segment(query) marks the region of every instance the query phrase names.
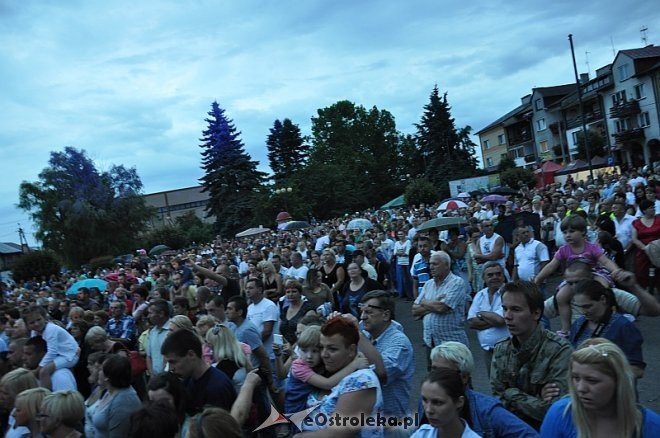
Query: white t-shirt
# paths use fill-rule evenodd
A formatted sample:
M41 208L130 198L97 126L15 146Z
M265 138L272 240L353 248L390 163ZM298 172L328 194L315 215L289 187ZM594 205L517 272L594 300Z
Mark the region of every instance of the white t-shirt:
M73 374L69 368L63 368L61 369L55 370L51 376L52 390L54 393L55 391L70 390L77 391L77 384L75 378Z
M275 359L275 358L272 346L273 342L273 334L279 332L279 307L269 299L264 298L257 304L253 303L248 306L247 319L255 325L261 333L263 330L264 322L273 321L274 324L272 332L268 339L263 342L270 359Z

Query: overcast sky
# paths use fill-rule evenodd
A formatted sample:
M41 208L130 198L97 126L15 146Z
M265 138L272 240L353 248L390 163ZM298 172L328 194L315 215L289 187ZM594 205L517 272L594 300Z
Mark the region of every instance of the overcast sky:
M532 87L557 85L574 81L567 34L573 33L580 72L587 71L586 50L591 72L613 60L613 50L641 47L640 28L648 25L648 43L655 43L660 29L660 12L655 1L643 0L633 3L612 0L554 1L519 0L349 1L280 0L276 1L74 1L0 0L0 142L3 178L0 187L0 242L18 242L17 223L21 223L33 244L32 229L27 213L15 208L22 180L36 181L51 152L69 146L84 149L102 171L117 163L137 168L147 193L196 185L201 174L199 139L210 104L216 99L241 132L248 153L267 171L265 140L274 119L290 118L307 135L316 110L346 99L369 108L375 105L394 114L399 131L412 134L435 83L448 96L458 128L469 124L475 132L516 106Z

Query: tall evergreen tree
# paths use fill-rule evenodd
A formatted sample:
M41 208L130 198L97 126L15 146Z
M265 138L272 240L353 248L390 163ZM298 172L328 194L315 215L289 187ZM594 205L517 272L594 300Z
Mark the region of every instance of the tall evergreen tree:
M416 138L423 163L425 167L425 174L428 179L433 182L440 193L448 193L448 181L475 175L477 163L474 151L474 143L469 139L470 127L465 127L460 130L456 129L455 122L451 115L451 108L448 103L446 92L441 98L436 84L431 93L428 104L424 106L424 113L419 124L415 124L417 128Z
M285 118L281 123L279 119L274 122L267 139L267 145L269 162L276 182L281 182L290 179L292 175L303 167L308 157L309 151L309 146L305 143L298 125L292 123L291 119Z
M228 236L233 234L243 228L253 225L252 220L254 216L254 202L255 196L261 189L265 174L257 170L258 162L252 161L250 156L245 152L240 136L232 121L225 116L225 111L219 107L218 102L214 102L206 120L208 127L204 132L201 141L202 168L206 173L200 180L203 187L203 192L208 192L210 199L206 207L207 216L216 216L216 226L221 235Z

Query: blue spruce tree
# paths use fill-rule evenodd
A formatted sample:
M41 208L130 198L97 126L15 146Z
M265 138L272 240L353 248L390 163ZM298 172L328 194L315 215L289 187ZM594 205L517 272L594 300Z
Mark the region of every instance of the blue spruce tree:
M252 161L250 156L246 153L242 142L232 120L227 118L217 102L213 102L209 117L205 120L208 124L208 128L204 131L201 139L202 157L202 168L206 173L200 180L203 187L202 192L209 192L210 200L206 207L207 216L215 216L217 231L224 237L232 236L243 228L249 227L253 225L255 201L256 195L262 190L262 184L265 174L257 170L258 162Z

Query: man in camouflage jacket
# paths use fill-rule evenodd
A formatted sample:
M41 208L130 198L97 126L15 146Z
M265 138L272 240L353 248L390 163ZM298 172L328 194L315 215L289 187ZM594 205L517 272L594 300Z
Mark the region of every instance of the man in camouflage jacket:
M491 367L491 383L494 393L508 409L533 427L539 429L546 412L552 403L567 392L568 363L572 351L570 345L566 340L551 332L542 328L539 321L542 316L544 305L543 296L537 286L528 281L515 281L505 285L502 294L502 302L505 322L509 330L511 337L496 344ZM555 397L547 397L550 387Z

